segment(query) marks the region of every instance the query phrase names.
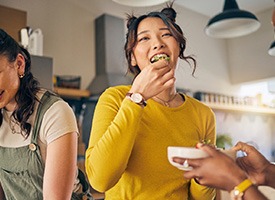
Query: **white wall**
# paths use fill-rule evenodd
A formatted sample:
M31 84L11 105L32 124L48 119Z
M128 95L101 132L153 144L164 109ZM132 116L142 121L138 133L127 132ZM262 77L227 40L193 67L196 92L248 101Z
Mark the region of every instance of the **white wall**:
M233 84L257 80L270 78L271 77L275 77L275 56L270 56L267 52L270 46L274 39L274 29L271 23L272 8L262 13L257 14L258 19L261 23L261 26L258 31L255 32L246 36L241 37L229 40L228 42L229 56L229 64L230 74L231 80Z

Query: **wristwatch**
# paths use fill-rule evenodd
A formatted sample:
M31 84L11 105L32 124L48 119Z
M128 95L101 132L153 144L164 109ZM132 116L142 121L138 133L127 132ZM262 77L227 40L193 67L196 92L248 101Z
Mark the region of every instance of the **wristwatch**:
M127 93L126 96L127 97L133 102L139 105L141 105L145 107L147 104L147 103L143 97L140 93Z
M242 200L242 198L244 194L245 190L246 190L251 186L253 185L252 181L248 179L246 179L238 185L230 192L231 200Z

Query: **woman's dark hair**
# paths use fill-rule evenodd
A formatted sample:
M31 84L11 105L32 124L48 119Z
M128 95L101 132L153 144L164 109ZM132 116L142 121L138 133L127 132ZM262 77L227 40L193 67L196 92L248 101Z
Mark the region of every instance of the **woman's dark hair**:
M188 60L192 60L194 64L193 66L193 70L192 75L194 75L196 67L196 60L191 56L186 56L185 57L184 52L186 48L186 38L185 38L182 30L179 25L176 24L176 15L177 15L176 11L172 8L173 2L165 8L160 12L150 12L149 14L140 16L138 18L133 15L128 15L127 18L127 24L128 32L126 35L126 42L124 47L126 59L128 64L128 71L134 75L135 76L136 76L140 73L140 69L139 66L132 66L131 61L133 52L133 48L134 48L137 42L137 31L139 23L144 19L150 17L157 17L162 19L163 21L167 26L174 38L178 41L180 49L179 58L183 59L184 60L190 64Z
M14 62L19 54L23 55L25 60L25 70L23 78L20 78L20 85L17 93L15 99L18 105L15 111L13 111L12 116L20 125L22 131L21 133L26 139L29 135L31 130L31 124L27 122L34 110L34 106L37 99L36 94L39 89L39 83L33 76L31 72L31 60L29 52L18 44L12 37L7 34L4 30L0 29L0 55L7 58L9 62ZM0 127L3 122L3 112L1 107L0 118Z

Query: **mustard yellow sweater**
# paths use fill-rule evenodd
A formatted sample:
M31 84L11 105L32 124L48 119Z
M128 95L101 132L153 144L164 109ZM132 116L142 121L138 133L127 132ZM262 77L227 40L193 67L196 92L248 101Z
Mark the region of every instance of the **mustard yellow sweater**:
M185 95L185 102L180 106L176 108L172 108L166 107L150 99L147 101L148 105L144 108L134 103L125 97L126 93L130 90L130 86L116 86L108 89L101 95L95 110L90 138L89 146L86 152L86 170L91 186L101 192L105 192L105 200L114 200L185 200L189 199L202 200L207 200L214 199L215 195L215 190L199 185L193 180L185 180L183 176L184 171L178 169L170 164L167 158L167 146L185 146L194 147L198 141L205 139L209 139L214 143L216 139L215 118L213 113L210 108L198 101Z

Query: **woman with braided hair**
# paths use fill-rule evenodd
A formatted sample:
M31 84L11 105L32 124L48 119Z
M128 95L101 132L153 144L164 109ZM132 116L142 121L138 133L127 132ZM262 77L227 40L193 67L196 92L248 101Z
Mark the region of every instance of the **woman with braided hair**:
M105 199L128 200L163 200L184 199L209 200L215 198L215 190L198 184L194 179L188 180L183 179L183 172L169 164L167 157L167 146L185 146L194 147L199 140L210 140L213 145L216 139L215 118L211 109L193 98L176 91L175 80L175 72L179 58L185 61L194 63L193 74L196 68L196 61L192 56L185 56L186 40L181 29L175 22L176 13L171 5L159 12L153 12L137 17L129 15L127 24L128 32L126 36L125 53L129 70L135 77L131 85L121 85L108 88L100 97L95 110L93 120L89 146L86 152L86 171L92 187L101 192L105 192Z

